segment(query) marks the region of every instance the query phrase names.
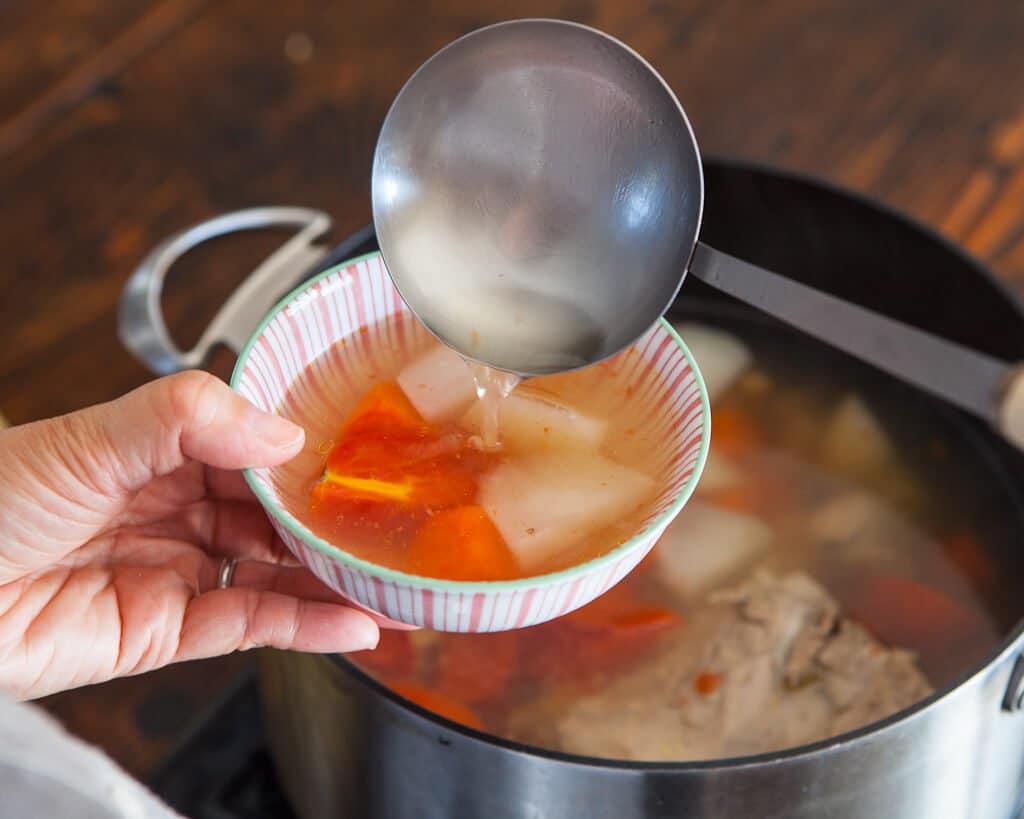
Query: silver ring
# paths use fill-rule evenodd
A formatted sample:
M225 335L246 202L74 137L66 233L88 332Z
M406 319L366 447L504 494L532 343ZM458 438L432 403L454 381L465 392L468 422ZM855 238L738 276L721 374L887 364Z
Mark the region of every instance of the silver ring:
M217 586L218 589L226 589L231 586L237 563L237 559L230 557L225 557L221 562L218 573Z

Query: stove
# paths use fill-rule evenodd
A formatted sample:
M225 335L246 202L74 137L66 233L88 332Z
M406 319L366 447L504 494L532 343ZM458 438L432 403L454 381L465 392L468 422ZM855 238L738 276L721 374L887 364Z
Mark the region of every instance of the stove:
M164 760L148 783L155 793L178 812L190 819L298 819L285 798L276 776L268 748L260 707L258 686L254 671L241 677L197 728Z

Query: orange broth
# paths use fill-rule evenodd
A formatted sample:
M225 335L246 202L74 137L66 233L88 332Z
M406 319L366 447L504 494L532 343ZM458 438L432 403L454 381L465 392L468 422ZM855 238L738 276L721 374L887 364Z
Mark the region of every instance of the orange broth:
M513 393L513 398L534 397L585 413L587 424L605 431L593 449L532 448L519 442L484 452L479 429L472 420L476 393L454 417L432 422L423 418L399 384L406 367L442 346L413 319L405 315L390 318L370 332L336 344L309 365L292 386L281 413L303 425L307 433L307 448L296 460L274 471L287 508L316 534L348 552L382 566L422 576L469 581L514 579L566 568L610 551L637 532L651 511L665 468L656 441L631 423L651 409L629 389L622 366L632 351L584 371L533 379ZM552 463L555 483L576 470L585 475L594 459L624 467L651 485L620 516L597 527L566 528L566 537L546 546L543 554L524 563L521 551L511 547L483 504L481 484L497 469L538 460ZM466 376L472 385L473 372L466 364Z

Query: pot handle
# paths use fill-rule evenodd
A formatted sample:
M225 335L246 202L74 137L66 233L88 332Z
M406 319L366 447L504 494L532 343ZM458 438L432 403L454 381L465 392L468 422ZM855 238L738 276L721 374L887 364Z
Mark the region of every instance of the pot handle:
M306 277L311 269L327 255L327 249L316 242L331 228L331 218L320 211L295 207L259 207L228 213L197 224L170 237L155 248L134 271L124 289L119 306L118 331L120 342L154 373L161 375L201 366L214 346L221 343L238 354L254 330L278 300ZM211 239L238 232L296 227L297 232L256 268L222 306L193 348L184 352L176 346L166 326L161 306L163 282L171 266L190 250Z

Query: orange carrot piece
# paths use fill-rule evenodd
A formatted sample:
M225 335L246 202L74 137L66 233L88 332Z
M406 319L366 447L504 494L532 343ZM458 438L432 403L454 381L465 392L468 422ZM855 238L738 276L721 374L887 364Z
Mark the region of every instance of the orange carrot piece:
M484 724L480 716L469 707L451 697L416 683L409 683L394 684L391 689L399 695L431 712L457 723L480 731L484 731Z
M647 604L637 598L628 580L614 587L590 603L565 616L566 621L577 628L590 631L603 631L615 629L635 630L651 628L660 629L679 622L681 617L675 612L668 609Z
M761 508L761 498L752 486L738 486L714 490L708 496L709 501L718 506L742 513L757 513Z
M383 430L413 435L426 432L429 428L398 384L392 381L379 383L370 389L346 420L340 431L341 436L351 435L368 428L378 433Z
M711 439L713 447L717 447L723 453L741 453L749 451L757 446L761 439L760 431L751 419L746 415L735 410L726 409L717 411L712 414L712 426Z
M902 576L883 574L869 577L856 588L851 596L849 608L851 618L861 623L878 638L889 645L909 648L923 652L931 652L956 644L961 640L971 640L984 625L979 615L937 589Z
M680 622L680 618L676 612L662 607L646 606L621 614L614 622L615 627L632 631L652 629L659 630Z
M524 644L522 652L527 676L551 680L574 680L580 684L596 672L611 672L623 668L649 648L666 629L682 623L684 618L676 612L644 602L635 595L628 580L610 590L594 601L556 621L519 632Z
M709 696L719 689L722 679L721 675L715 672L707 671L703 671L698 674L694 680L694 689L703 696Z
M397 384L390 382L375 385L345 423L328 457L324 475L311 491L309 505L310 517L319 534L349 546L353 535L399 549L407 548L422 520L435 511L471 503L476 495L478 476L489 463L489 456L469 450L465 437L452 430L433 429L419 416ZM397 554L386 557L387 565L396 565Z
M473 580L484 581L510 579L520 576L517 561L484 509L478 506L460 506L438 512L424 522L415 536L408 553L408 570L422 576L459 580Z

